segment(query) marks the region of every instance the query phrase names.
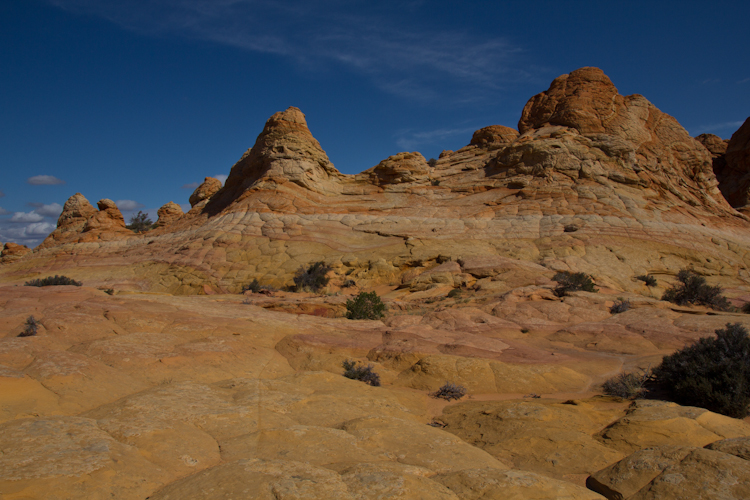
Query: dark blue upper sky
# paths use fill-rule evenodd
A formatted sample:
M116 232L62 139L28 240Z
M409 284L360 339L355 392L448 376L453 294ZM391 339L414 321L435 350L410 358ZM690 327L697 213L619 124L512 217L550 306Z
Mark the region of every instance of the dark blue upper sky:
M13 0L0 2L0 240L36 245L52 230L61 206L70 195L80 191L93 203L104 197L117 201L127 219L140 208L155 217L157 208L170 200L186 206L192 188L206 176L224 176L259 134L269 115L295 105L305 113L311 130L340 172L357 174L398 151L418 151L428 158L467 145L474 130L494 123L515 127L525 102L559 75L583 66L600 66L624 95L639 93L676 118L693 136L707 131L728 138L750 114L750 2L636 1L623 2L565 1L506 2L311 0Z

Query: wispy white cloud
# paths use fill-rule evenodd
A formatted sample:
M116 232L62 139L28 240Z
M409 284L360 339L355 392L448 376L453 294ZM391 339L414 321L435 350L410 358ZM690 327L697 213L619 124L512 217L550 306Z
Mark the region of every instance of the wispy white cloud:
M61 213L63 208L61 204L55 203L48 204L38 203L30 203L27 205L34 207L34 212L40 215L47 217L52 217L57 218Z
M194 183L184 184L185 185L181 186L181 189L185 189L194 190L200 185L198 182L192 182Z
M145 205L136 201L132 200L118 200L114 202L121 211L132 211L142 209Z
M249 51L279 55L288 58L309 71L323 71L333 66L341 66L369 77L382 90L408 98L444 98L451 83L461 83L467 95L454 98L478 97L478 89L490 95L509 84L527 81L531 78L529 60L521 60L523 49L503 37L486 38L472 33L417 26L402 14L406 10L412 13L431 8L428 2L418 1L407 4L390 0L372 3L337 0L121 0L117 2L103 2L95 0L47 0L60 8L99 16L128 29L147 35L174 36L205 40L236 47Z
M750 83L750 77L748 78L746 78L739 81L736 83L741 84Z
M0 215L9 215L11 212L7 210L0 207Z
M745 121L739 120L741 121L732 121L717 123L706 125L702 125L696 128L697 133L691 135L695 136L702 133L719 132L733 132L737 130Z
M213 176L213 177L219 180L222 184L223 185L228 177L228 175L220 174L216 175Z
M43 216L32 211L33 212L15 212L9 221L16 223L33 223L42 221L44 218Z
M38 222L28 223L23 225L19 224L11 224L6 221L0 222L0 241L5 242L11 241L19 244L26 245L33 248L39 244L51 232L55 229L56 225L49 222Z
M36 175L38 176L33 176L27 179L27 183L33 185L56 185L65 184L65 181L58 178L54 176L48 175Z
M480 127L473 127L471 128L460 128L450 129L444 128L426 131L405 131L401 132L396 140L396 144L402 149L411 151L415 149L419 146L432 145L453 138L460 136L466 136L466 145L470 141L472 133Z
M0 192L0 198L5 196L5 194L1 189Z

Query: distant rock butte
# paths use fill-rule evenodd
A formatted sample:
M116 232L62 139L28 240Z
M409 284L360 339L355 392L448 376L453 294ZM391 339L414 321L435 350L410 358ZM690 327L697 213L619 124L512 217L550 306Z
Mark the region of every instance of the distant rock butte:
M109 201L97 213L79 193L67 202L56 229L35 252L0 270L0 280L10 281L41 264L51 269L74 268L96 259L102 276L121 275L128 285L144 290L191 294L212 290L237 291L253 279L276 286L290 285L294 271L310 262L326 260L338 274L356 276L360 285L401 284L403 276L449 261L503 257L543 264L547 269L584 271L620 290L635 290L634 274L672 274L689 264L703 274L720 278L722 284L739 285L738 275L750 265L750 222L724 199L712 165L719 144L713 139L694 140L679 124L640 95L622 96L601 69L583 68L555 79L549 89L529 99L516 130L495 124L477 131L467 146L455 151L444 151L436 161L428 163L420 153L398 153L357 175L340 174L312 134L301 111L293 107L271 116L251 149L233 166L224 186L210 177L190 196L191 210L177 219L177 210L170 211L169 221L142 235L126 230L118 209ZM727 148L726 159L745 164L740 130ZM742 185L738 167L733 170L725 185ZM135 277L130 269L144 269Z

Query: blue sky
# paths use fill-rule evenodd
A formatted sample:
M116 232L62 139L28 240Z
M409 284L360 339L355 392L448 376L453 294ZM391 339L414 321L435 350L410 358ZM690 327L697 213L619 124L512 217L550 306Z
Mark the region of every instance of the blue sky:
M303 109L312 132L340 172L357 173L400 151L418 151L428 158L467 145L475 129L494 124L516 127L524 103L558 76L583 66L600 66L624 95L639 93L674 117L693 135L709 131L727 139L750 114L750 2L641 2L563 1L507 2L308 0L7 0L0 5L0 240L36 245L51 231L66 199L78 191L94 203L103 197L117 201L127 219L140 209L156 218L156 209L170 200L185 206L193 187L207 176L224 176L247 148L251 147L269 115L293 105Z

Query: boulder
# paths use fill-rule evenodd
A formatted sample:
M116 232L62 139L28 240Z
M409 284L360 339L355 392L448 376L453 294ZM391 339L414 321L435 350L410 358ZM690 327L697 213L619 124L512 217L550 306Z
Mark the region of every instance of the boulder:
M518 131L512 128L500 125L492 125L475 131L470 142L471 145L474 145L487 148L497 147L503 145L511 143L518 138L519 134Z
M21 258L32 250L24 245L20 245L12 242L8 242L2 247L2 251L0 254L1 259L2 257L2 262L9 262L17 260Z
M587 479L587 486L611 500L652 500L670 498L705 500L716 499L740 500L750 498L750 462L729 454L707 449L687 447L666 446L641 450L594 474Z
M158 219L155 225L157 227L162 227L170 224L176 221L185 214L179 205L171 201L161 207L157 210Z
M390 157L382 161L376 166L362 174L370 176L370 182L379 186L394 184L410 183L427 184L429 181L429 175L430 167L425 159L420 153L416 152L411 153L405 152Z
M194 207L200 203L208 200L221 189L222 185L218 179L213 177L206 177L202 183L194 190L189 199L190 207Z

